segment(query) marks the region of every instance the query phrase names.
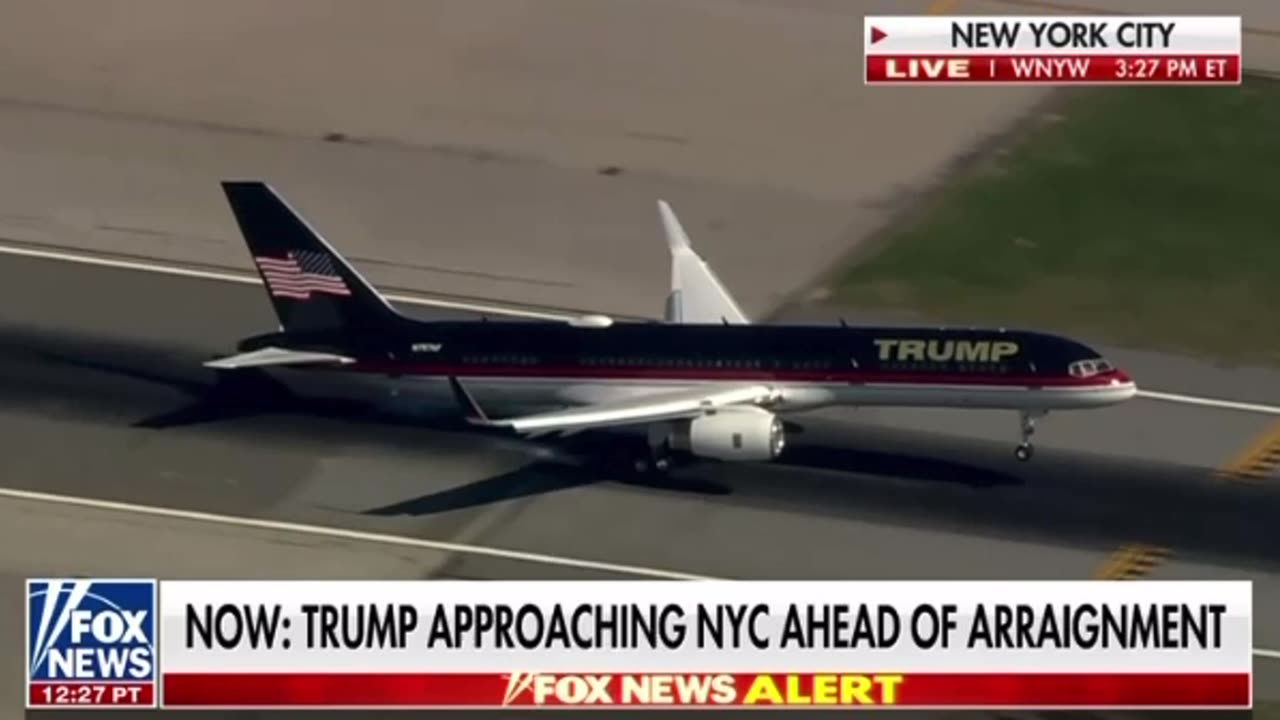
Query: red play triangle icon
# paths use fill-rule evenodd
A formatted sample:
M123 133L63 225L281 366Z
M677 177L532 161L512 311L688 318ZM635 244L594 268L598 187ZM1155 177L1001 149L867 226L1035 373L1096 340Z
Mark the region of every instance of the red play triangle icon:
M870 40L871 44L877 43L887 37L887 33L872 25L871 30L871 36Z

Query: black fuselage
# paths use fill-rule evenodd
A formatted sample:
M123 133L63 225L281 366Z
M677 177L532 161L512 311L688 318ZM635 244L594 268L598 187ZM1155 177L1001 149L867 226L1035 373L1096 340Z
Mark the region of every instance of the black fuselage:
M322 350L353 356L359 361L348 369L399 375L476 377L576 377L634 379L725 380L746 379L831 382L890 382L1042 386L1097 383L1099 372L1088 378L1072 371L1074 364L1101 358L1098 352L1078 342L1051 334L1021 330L941 328L741 325L672 325L656 323L617 323L604 327L580 327L568 323L495 321L425 322L403 319L387 326L340 333L261 335L244 342L241 350L284 344L294 348Z

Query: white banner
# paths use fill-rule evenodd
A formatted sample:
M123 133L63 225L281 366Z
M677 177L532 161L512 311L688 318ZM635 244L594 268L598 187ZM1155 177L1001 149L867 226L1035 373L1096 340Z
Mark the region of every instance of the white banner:
M1105 55L1240 54L1242 50L1242 24L1240 16L866 16L864 23L865 55L931 54L988 55L1015 54L1046 55Z
M927 673L1238 673L1251 671L1252 591L1250 582L564 582L208 582L164 581L159 589L161 673L380 672L718 672L842 672L851 670Z

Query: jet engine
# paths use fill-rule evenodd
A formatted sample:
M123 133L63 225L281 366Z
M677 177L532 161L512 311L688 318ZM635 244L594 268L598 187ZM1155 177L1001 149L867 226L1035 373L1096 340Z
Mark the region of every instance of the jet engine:
M670 428L668 441L672 449L687 452L697 456L721 460L746 462L771 460L779 456L785 445L785 433L782 420L771 412L757 407L729 407L690 420L677 422Z

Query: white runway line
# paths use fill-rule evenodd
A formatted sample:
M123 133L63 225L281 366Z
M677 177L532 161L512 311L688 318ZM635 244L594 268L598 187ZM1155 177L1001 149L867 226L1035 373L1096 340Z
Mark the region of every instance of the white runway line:
M1178 394L1138 390L1137 398L1168 402L1187 404L1224 409L1265 414L1280 415L1280 407L1258 404L1207 398Z
M481 546L461 544L340 528L202 512L8 488L0 488L0 498L40 502L91 509L264 530L416 548L521 561L552 566L602 571L645 578L692 581L712 581L728 579L672 571ZM1280 660L1280 649L1253 648L1253 656L1264 659Z
M550 566L599 571L655 579L678 580L714 580L721 579L672 571L528 552L416 538L389 534L204 512L6 488L0 488L0 498L50 503L66 506L262 530L416 548L467 555L519 561Z
M0 254L5 254L96 266L139 271L176 276L252 285L262 285L259 278L246 274L196 269L134 260L118 259L60 251L46 250L4 244L0 243ZM409 304L463 310L471 312L550 320L570 320L574 315L534 311L511 307L488 305L407 295L385 294L387 300Z

